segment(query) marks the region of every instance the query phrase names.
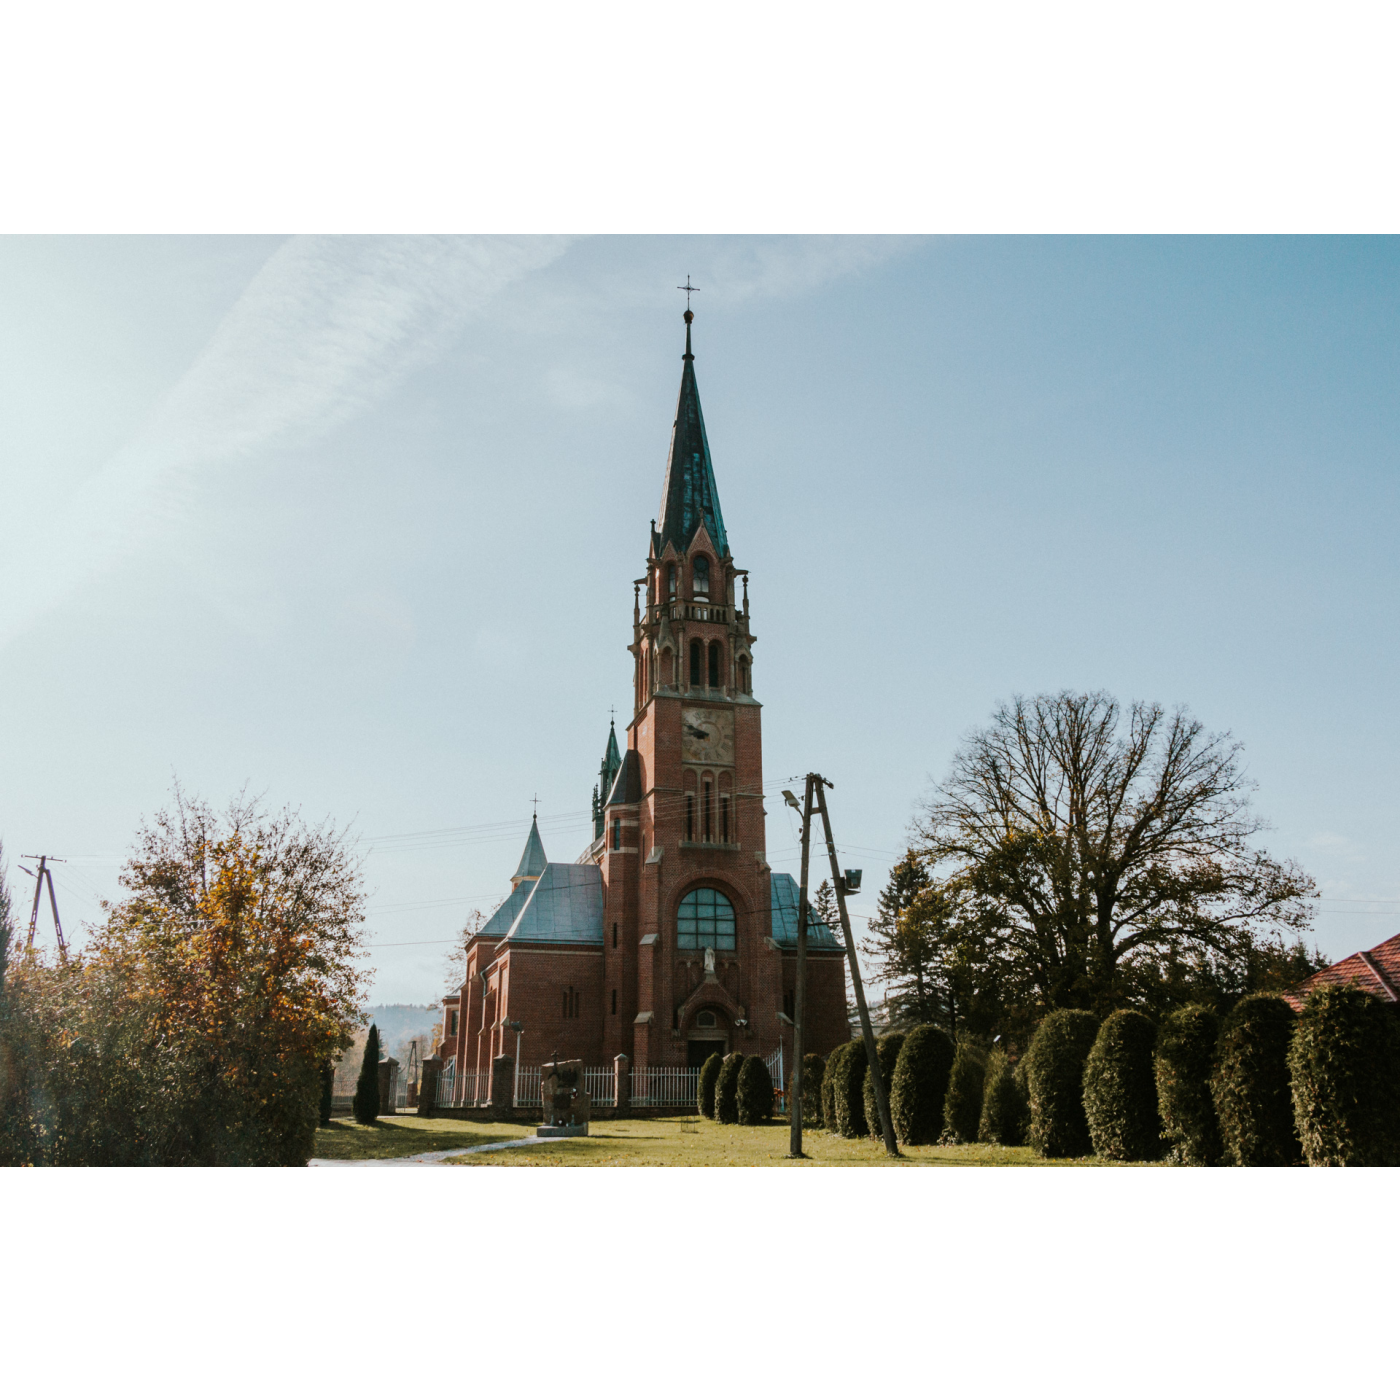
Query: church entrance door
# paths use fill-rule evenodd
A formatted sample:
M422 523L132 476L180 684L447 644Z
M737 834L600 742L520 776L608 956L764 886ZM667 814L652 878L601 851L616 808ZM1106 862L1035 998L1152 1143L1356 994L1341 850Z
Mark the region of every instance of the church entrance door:
M726 1041L723 1037L711 1039L692 1039L687 1041L688 1051L687 1067L691 1069L700 1068L710 1056L716 1053L724 1055L726 1051Z

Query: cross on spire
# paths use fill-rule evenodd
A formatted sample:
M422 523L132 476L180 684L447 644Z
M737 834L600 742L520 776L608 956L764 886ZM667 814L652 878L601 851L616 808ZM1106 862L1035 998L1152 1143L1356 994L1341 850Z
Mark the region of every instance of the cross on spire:
M533 816L537 819L538 799L537 793L532 799L533 805Z
M687 282L683 285L678 285L677 289L685 291L687 296L687 312L690 312L690 294L700 289L691 284L689 274L687 274Z

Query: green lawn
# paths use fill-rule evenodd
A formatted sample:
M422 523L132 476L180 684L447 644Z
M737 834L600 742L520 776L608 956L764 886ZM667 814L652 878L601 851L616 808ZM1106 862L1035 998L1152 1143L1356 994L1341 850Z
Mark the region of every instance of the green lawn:
M336 1119L328 1126L317 1129L314 1157L341 1160L357 1160L405 1157L421 1153L502 1141L531 1134L532 1128L524 1125L471 1122L439 1118L427 1119L411 1115L397 1115L362 1126L351 1119Z
M696 1116L661 1119L594 1121L588 1138L563 1139L505 1151L448 1159L449 1164L491 1167L570 1166L934 1166L1027 1166L1099 1164L1094 1161L1047 1163L1035 1157L1030 1148L1004 1148L984 1145L904 1148L905 1156L897 1161L887 1158L881 1144L867 1140L843 1139L821 1131L803 1133L808 1162L788 1160L789 1129L785 1121L762 1127L725 1126Z

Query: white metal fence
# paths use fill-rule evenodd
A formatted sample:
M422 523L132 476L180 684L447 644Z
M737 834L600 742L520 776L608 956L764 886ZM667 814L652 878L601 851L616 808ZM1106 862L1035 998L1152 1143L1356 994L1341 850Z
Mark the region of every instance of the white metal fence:
M686 1106L695 1109L697 1102L699 1069L667 1067L643 1067L631 1071L630 1103L635 1106Z
M592 1104L598 1106L613 1106L615 1102L615 1080L614 1071L610 1066L584 1068L584 1089L591 1097Z
M699 1069L673 1067L641 1067L630 1071L630 1103L642 1107L682 1107L694 1109L697 1105ZM455 1062L449 1062L439 1074L437 1106L477 1107L490 1104L490 1071L467 1070L457 1073ZM597 1107L615 1107L615 1070L610 1066L584 1067L584 1087ZM521 1107L541 1104L541 1067L524 1065L515 1072L515 1103ZM785 1111L785 1059L781 1046L765 1059L775 1092L775 1111ZM406 1081L395 1095L401 1107L405 1101Z

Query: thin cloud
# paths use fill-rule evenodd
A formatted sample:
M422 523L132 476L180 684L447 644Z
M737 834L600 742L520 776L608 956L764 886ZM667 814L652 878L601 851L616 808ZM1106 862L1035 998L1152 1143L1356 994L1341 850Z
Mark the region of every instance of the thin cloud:
M569 240L558 238L304 237L285 242L257 273L197 359L153 414L144 429L89 480L46 533L0 566L0 648L9 643L93 575L137 551L173 519L181 518L207 471L300 438L318 437L352 418L447 350L462 331L505 287L560 257Z

